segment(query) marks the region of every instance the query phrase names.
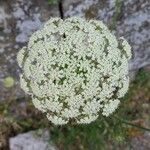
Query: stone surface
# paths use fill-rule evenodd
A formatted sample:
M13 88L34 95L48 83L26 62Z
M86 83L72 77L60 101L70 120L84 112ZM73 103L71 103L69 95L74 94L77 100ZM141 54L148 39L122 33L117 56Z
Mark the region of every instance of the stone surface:
M24 97L24 93L20 88L20 86L18 80L19 73L20 71L17 63L16 62L16 55L19 49L24 45L25 45L28 40L28 39L31 34L42 26L43 22L47 21L50 17L55 16L59 16L59 12L57 7L56 5L52 6L48 5L48 1L46 0L40 1L42 0L32 0L28 1L22 0L5 0L7 1L2 0L1 2L0 0L0 101L6 99L6 100L20 97ZM14 86L10 88L6 88L3 83L5 82L3 82L7 77L11 77L13 78L15 82Z
M133 150L149 150L150 148L150 141L149 143L150 139L150 133L148 132L147 132L141 137L133 138L131 141L131 145Z
M10 138L9 142L10 150L55 150L55 148L51 143L50 145L49 139L50 141L49 137L50 139L49 132L46 130L40 130L40 134L38 133L39 131L32 131L22 134L20 134L15 137Z
M20 88L18 80L18 76L20 71L17 63L16 62L16 55L18 51L21 47L27 43L29 37L33 32L41 27L45 21L46 21L52 16L56 17L59 16L59 11L57 5L49 6L47 0L32 0L28 1L22 0L2 0L0 3L0 100L24 97L24 92ZM118 37L123 36L128 40L132 47L133 53L133 58L130 62L130 71L133 72L133 71L150 64L150 5L149 0L130 0L122 1L118 4L116 4L116 0L63 0L63 8L65 17L73 16L77 16L84 17L90 19L96 19L103 20L113 31ZM4 87L3 80L8 77L12 77L15 82L14 86L9 88ZM116 14L116 10L118 11L117 16Z
M135 70L142 67L146 66L150 64L150 21L150 2L147 0L127 0L129 1L124 1L124 13L122 13L122 17L120 21L118 21L117 30L119 36L123 36L128 39L131 44L133 48L133 59L131 60L130 67L131 70Z
M133 53L133 58L130 62L130 70L133 71L150 64L150 11L150 5L149 0L130 0L122 1L121 3L117 4L116 4L115 0L71 0L73 1L68 0L64 0L64 11L65 17L76 16L84 17L90 19L98 19L104 21L111 29L113 25L112 22L116 23L115 24L115 28L114 32L118 37L123 36L129 41L132 47ZM118 11L119 8L120 12L116 14L116 10Z

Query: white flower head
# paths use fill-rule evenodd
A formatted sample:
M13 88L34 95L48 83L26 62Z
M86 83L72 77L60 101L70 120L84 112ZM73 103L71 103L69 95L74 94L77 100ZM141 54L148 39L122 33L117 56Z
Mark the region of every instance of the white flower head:
M101 21L91 20L90 21L75 17L74 17L63 20L59 18L52 18L45 24L43 28L37 31L30 37L28 45L22 48L18 54L17 58L19 66L22 68L21 80L21 88L33 97L33 105L41 111L46 114L48 119L53 123L59 125L66 124L71 121L76 121L76 123L89 123L97 119L100 113L105 116L108 116L114 112L120 102L120 98L127 92L129 83L128 70L128 61L131 57L131 48L127 41L123 38L117 40L116 38Z

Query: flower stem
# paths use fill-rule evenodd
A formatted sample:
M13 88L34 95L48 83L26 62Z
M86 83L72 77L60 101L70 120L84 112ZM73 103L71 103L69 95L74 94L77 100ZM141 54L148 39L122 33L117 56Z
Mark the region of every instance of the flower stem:
M120 118L116 116L114 116L115 118L120 120L122 123L135 127L140 129L143 130L150 132L150 129L148 128L143 127L132 123L126 120Z

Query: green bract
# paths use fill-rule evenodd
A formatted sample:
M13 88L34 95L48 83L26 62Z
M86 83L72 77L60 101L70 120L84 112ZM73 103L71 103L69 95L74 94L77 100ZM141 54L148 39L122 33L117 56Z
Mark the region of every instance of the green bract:
M77 123L89 123L97 119L99 113L105 116L109 116L117 108L120 101L119 99L127 92L129 83L128 70L128 61L131 57L131 49L128 43L125 39L121 38L117 41L115 36L111 34L107 27L100 21L92 20L88 21L80 18L73 17L65 20L58 18L53 18L48 21L41 30L39 30L30 37L28 45L20 50L17 57L19 65L22 68L23 72L20 77L21 86L23 90L31 95L33 103L37 108L46 114L48 119L55 124L65 124L69 121L74 121Z

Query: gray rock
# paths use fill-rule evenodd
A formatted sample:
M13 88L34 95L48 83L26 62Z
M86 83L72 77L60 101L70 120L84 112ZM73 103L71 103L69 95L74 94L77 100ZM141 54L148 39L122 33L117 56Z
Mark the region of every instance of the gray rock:
M116 28L114 32L118 37L123 36L128 40L132 47L133 54L133 58L130 62L130 71L133 71L145 66L150 65L150 12L150 4L148 0L128 0L124 1L116 6L115 3L116 0L68 0L64 0L64 11L65 17L76 16L84 17L90 19L98 19L104 21L111 28L115 18L115 13L116 7L120 8L121 11L118 15L115 21L115 28Z
M148 132L147 132L141 137L137 138L133 138L131 141L131 145L133 150L149 150L150 148L150 141L149 143L150 139L150 133Z
M40 28L46 20L47 21L50 17L55 16L59 16L59 13L57 5L52 6L48 5L48 1L34 0L27 1L23 0L19 0L11 1L13 0L9 0L5 1L0 1L0 101L5 100L23 97L25 96L25 93L20 89L19 80L19 73L20 71L18 65L16 61L16 56L18 51L22 46L26 44L29 38L32 33ZM15 82L14 86L10 88L5 88L5 87L3 83L4 79L8 76L12 76L10 77L14 78Z
M47 1L35 0L28 1L22 0L11 1L11 0L5 1L0 1L0 100L16 98L25 96L23 91L20 88L18 80L20 71L17 63L16 62L16 55L18 51L21 47L27 43L28 39L32 33L40 28L46 20L47 21L50 17L55 16L55 17L59 16L58 6L49 6ZM122 1L121 6L119 3L118 7L121 10L115 19L116 13L116 7L115 0L63 0L63 4L64 14L65 17L76 16L84 17L90 19L96 19L103 20L109 27L114 29L113 31L118 37L123 36L128 40L132 47L133 53L133 58L130 62L130 71L132 72L150 64L150 4L148 0L130 0ZM10 76L14 78L15 82L14 86L11 88L4 88L3 81L6 76Z
M117 35L122 36L124 36L130 43L132 47L133 53L133 58L130 63L130 70L136 70L150 64L150 21L150 3L146 0L127 0L129 1L124 1L124 12L122 13L122 17L120 21L118 21L117 29Z
M37 134L38 131L32 131L22 134L20 134L15 137L10 138L9 142L10 150L55 150L55 147L51 144L50 143L50 138L49 134L47 130L41 130L40 133L40 135Z

